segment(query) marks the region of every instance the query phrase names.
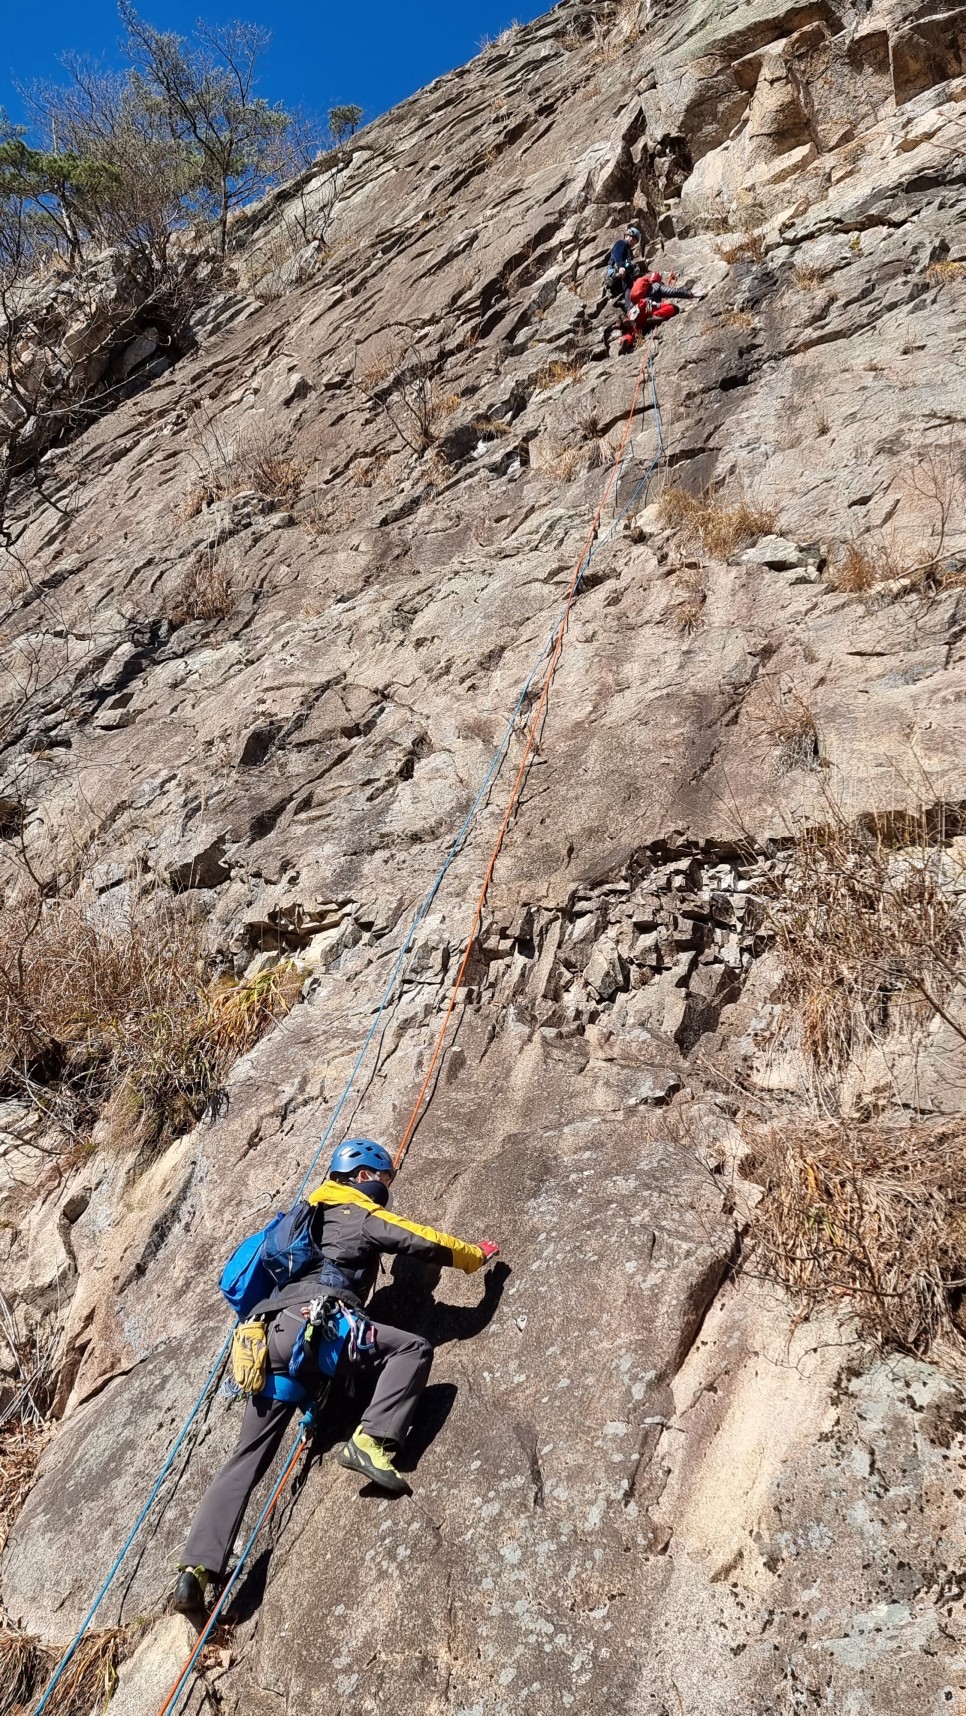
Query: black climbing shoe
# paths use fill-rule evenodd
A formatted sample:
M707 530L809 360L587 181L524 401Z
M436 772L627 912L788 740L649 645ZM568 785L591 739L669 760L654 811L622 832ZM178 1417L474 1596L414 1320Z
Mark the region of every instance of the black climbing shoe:
M393 1494L410 1494L410 1486L394 1466L388 1450L388 1444L369 1435L360 1426L349 1441L345 1443L338 1455L339 1463L359 1473L378 1486Z
M211 1576L204 1567L181 1569L170 1604L172 1612L190 1615L205 1612L205 1595Z

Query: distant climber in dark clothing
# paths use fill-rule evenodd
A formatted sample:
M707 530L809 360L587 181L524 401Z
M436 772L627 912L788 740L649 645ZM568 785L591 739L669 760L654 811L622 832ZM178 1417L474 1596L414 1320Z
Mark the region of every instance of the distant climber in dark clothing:
M343 1306L359 1310L371 1292L383 1254L404 1254L471 1273L483 1268L500 1250L492 1241L474 1244L392 1214L387 1208L395 1166L384 1146L365 1138L347 1140L335 1150L326 1180L306 1200L318 1212L313 1222L315 1258L307 1270L274 1292L252 1315L265 1314L269 1372L264 1390L248 1397L237 1447L205 1493L190 1531L172 1603L174 1610L188 1614L202 1609L208 1584L221 1580L250 1496L276 1454L294 1409L291 1393L279 1392L312 1301L317 1295L334 1295ZM338 1453L339 1462L382 1489L399 1494L409 1487L394 1465L394 1454L403 1444L430 1370L433 1349L423 1337L379 1323L368 1323L369 1341L364 1350L345 1345L335 1373L336 1386L348 1380L348 1368L363 1370L376 1384L360 1425Z
M606 277L607 288L613 298L624 305L625 311L629 306L629 292L635 276L636 265L634 253L641 240L640 228L630 224L613 245L607 262Z
M689 288L673 286L676 276L670 275L666 284L659 272L640 274L633 282L629 290L627 308L618 325L621 336L619 351L625 353L633 350L638 337L647 334L658 324L678 314L677 305L671 300L680 299L699 301L703 295Z

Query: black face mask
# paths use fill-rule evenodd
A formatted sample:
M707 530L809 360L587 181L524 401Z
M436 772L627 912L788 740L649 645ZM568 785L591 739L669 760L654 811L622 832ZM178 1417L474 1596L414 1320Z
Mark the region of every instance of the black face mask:
M353 1181L352 1183L357 1190L380 1207L388 1207L390 1200L390 1187L379 1180L373 1179L365 1182Z

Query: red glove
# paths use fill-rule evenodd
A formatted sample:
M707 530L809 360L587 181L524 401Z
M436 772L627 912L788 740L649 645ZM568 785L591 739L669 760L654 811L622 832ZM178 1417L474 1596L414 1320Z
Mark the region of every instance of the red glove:
M497 1243L489 1241L481 1241L478 1247L483 1253L485 1262L488 1262L499 1255L500 1248Z

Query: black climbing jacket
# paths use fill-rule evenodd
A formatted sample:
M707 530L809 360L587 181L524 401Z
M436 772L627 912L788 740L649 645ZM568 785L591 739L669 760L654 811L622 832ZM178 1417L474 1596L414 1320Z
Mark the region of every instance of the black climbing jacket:
M350 1306L362 1306L373 1287L382 1253L404 1253L441 1266L453 1266L471 1274L484 1265L485 1257L480 1248L443 1232L404 1219L385 1210L353 1186L326 1179L306 1201L317 1210L312 1232L320 1261L299 1278L278 1289L269 1302L276 1309L333 1294Z

